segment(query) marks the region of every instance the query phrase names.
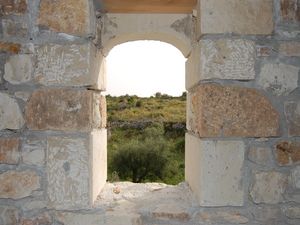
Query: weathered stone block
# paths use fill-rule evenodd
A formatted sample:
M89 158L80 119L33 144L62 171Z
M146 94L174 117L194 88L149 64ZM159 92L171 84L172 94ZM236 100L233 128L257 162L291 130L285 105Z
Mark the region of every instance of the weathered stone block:
M52 222L51 216L46 212L33 216L29 217L31 218L27 218L25 217L21 218L21 222L20 225L50 225L54 224Z
M271 164L272 162L272 151L270 148L266 147L252 147L249 149L248 158L249 160L259 165L262 165L266 166Z
M24 125L24 121L22 113L16 100L8 95L4 93L0 93L0 130L5 129L20 129Z
M1 42L0 40L0 52L12 53L16 54L20 52L21 46L20 44L15 43Z
M36 172L31 170L26 170L22 171L8 171L0 174L0 198L5 198L18 199L26 197L31 195L33 191L34 191L40 188L40 178Z
M8 19L3 19L2 21L2 25L3 37L7 39L12 38L16 38L16 37L20 38L24 38L27 36L28 30L28 26L26 22L27 21L20 21Z
M300 189L300 166L298 166L294 168L291 172L291 179L293 187L298 188L296 189Z
M287 206L289 207L284 207L283 211L285 215L289 218L294 219L300 219L300 207L294 206Z
M22 157L22 161L24 164L38 166L44 166L45 162L46 148L46 141L44 140L37 139L31 138L25 139L22 145L22 154L21 152Z
M206 210L204 211L203 211L198 214L200 223L201 222L203 222L206 224L220 224L224 223L235 224L245 224L249 222L249 219L241 214L240 212L236 211L230 211L210 210Z
M0 9L0 16L14 14L21 15L19 14L24 14L27 10L27 0L1 0Z
M171 220L175 220L184 222L185 221L189 221L191 216L190 215L190 214L185 208L178 205L161 204L156 207L152 213L152 216L156 219Z
M86 36L91 33L92 28L90 23L92 16L90 13L90 2L85 0L77 0L75 5L73 0L56 1L48 0L41 0L39 16L38 20L38 24L56 32L71 34L78 36Z
M0 138L0 163L7 164L18 164L20 155L19 152L19 139L17 138Z
M219 40L201 40L198 45L194 47L191 55L187 62L187 68L186 72L187 82L187 89L198 83L199 80L212 79L223 79L246 80L250 80L255 78L254 63L255 65L255 51L256 53L255 44L253 41L245 40L239 40L221 39Z
M271 34L273 30L273 0L242 0L244 1L236 0L198 0L200 5L200 17L201 27L200 29L203 34L227 33L250 34Z
M286 42L281 44L280 43L279 50L279 54L284 55L282 56L294 57L292 56L299 57L300 57L300 42Z
M290 136L300 136L300 101L296 102L286 102L284 106L285 108L285 115L287 120L288 126L288 132Z
M9 82L13 84L19 84L28 82L32 79L33 71L33 60L32 56L28 55L12 55L7 61L5 65L5 70L4 79Z
M92 43L87 43L78 45L72 44L63 45L51 44L42 46L37 49L37 66L34 77L36 82L48 86L54 85L65 86L88 86L97 89L104 90L106 85L105 74L105 59Z
M188 96L187 107L187 128L201 137L260 137L277 136L279 127L279 114L273 107L266 97L254 89L231 86L223 86L216 84L203 84L194 89L194 92L189 92Z
M276 144L276 157L277 163L281 166L285 166L289 165L298 164L300 163L300 142L292 142L284 141Z
M185 172L186 180L189 184L191 188L196 195L201 206L207 206L211 207L216 206L242 206L244 203L243 176L244 148L244 143L241 141L211 141L199 139L189 134L186 134L185 166Z
M282 201L283 201L283 193L284 193L287 186L287 184L288 180L286 175L282 173L272 171L270 172L258 172L254 174L254 178L253 183L250 189L250 195L253 201L256 203L276 204Z
M18 224L19 220L19 210L17 208L10 206L0 206L0 224L7 225L14 225Z
M104 99L101 95L93 91L65 89L42 89L34 92L26 106L25 115L28 128L34 130L52 130L81 131L91 130L94 128L101 128L106 126L106 115L101 114L106 107Z
M105 216L102 214L97 213L89 214L78 213L64 212L57 212L55 215L56 220L65 225L81 225L83 224L88 225L103 224L107 224L105 221Z
M282 21L291 22L300 22L300 2L297 0L280 0L280 5L281 19Z
M258 81L258 85L264 88L264 90L269 91L274 95L280 96L281 95L287 95L297 88L299 68L291 65L288 65L280 63L269 63L264 65L263 64Z

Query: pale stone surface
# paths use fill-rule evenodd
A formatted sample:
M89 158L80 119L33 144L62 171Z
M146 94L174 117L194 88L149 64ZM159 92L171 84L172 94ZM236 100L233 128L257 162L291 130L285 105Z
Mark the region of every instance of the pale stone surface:
M281 44L280 43L279 50L279 54L286 56L293 57L293 56L300 57L300 42L286 42Z
M152 216L155 218L169 220L178 220L184 222L182 221L187 221L190 219L190 215L188 211L185 208L178 204L179 205L172 205L172 206L168 204L161 204L157 206L152 213Z
M258 81L258 85L260 85L264 90L269 91L273 94L277 96L283 95L287 95L297 88L299 68L294 66L280 63L269 63L262 66L260 74Z
M83 138L50 137L47 139L47 179L48 183L47 192L49 200L48 205L50 208L61 209L68 209L89 207L89 150L89 137Z
M143 40L154 40L163 41L171 44L178 48L186 58L190 54L191 49L192 21L192 16L185 14L121 14L115 13L113 14L105 14L103 18L103 25L105 28L102 33L101 40L104 47L103 52L106 57L110 50L116 45L130 41Z
M254 174L254 178L253 183L250 189L250 195L253 201L256 203L276 204L282 202L283 200L283 193L284 193L287 186L287 177L285 174L274 171L270 171L272 172L258 172Z
M0 205L0 224L7 225L14 225L18 224L19 220L19 210L17 208L10 206Z
M296 102L292 101L290 102L286 102L284 106L285 108L285 115L287 120L288 126L288 132L289 136L300 136L300 101Z
M87 225L106 224L104 215L98 212L99 213L87 214L78 213L64 212L57 212L55 215L55 217L59 222L64 224L65 225Z
M31 94L30 92L18 91L16 92L15 93L15 97L21 99L26 102L29 98Z
M5 70L4 79L9 82L13 84L20 84L28 82L32 79L33 71L33 59L31 55L26 54L22 55L14 55L9 58L5 65Z
M39 25L47 27L52 30L58 32L76 35L81 36L85 36L90 33L92 28L90 23L92 15L90 15L90 2L85 0L77 0L75 5L73 0L56 1L48 0L41 0L40 7L40 11L38 21Z
M22 216L20 225L52 225L52 219L49 213L47 212L43 212L45 213L40 213L36 215L28 217L23 217Z
M300 166L298 166L294 168L291 172L291 179L294 187L298 189L300 189Z
M267 98L255 89L238 87L236 86L223 86L216 84L202 84L193 90L193 92L188 92L187 107L187 129L195 133L201 137L218 137L222 136L227 137L262 137L277 136L279 127L279 115Z
M294 219L300 219L300 207L294 206L287 206L289 207L284 207L283 212L284 210L284 214L289 218Z
M45 140L33 139L29 138L24 141L22 145L22 160L24 164L31 165L40 166L44 166L45 162L46 142Z
M262 224L274 224L272 223L276 218L280 218L282 215L281 209L277 206L263 205L264 206L259 206L254 208L253 213L254 219L260 222L262 222Z
M236 0L198 0L199 2L201 11L197 14L200 15L201 27L200 29L202 34L228 33L249 34L271 34L274 26L273 21L273 0L242 0L244 1Z
M0 130L5 129L20 129L24 125L24 121L23 116L16 100L8 95L4 93L0 93Z
M271 148L265 147L252 147L249 149L248 158L249 160L259 165L265 165L263 166L269 165L272 161L272 152Z
M300 142L294 141L283 141L276 144L276 157L277 163L281 166L286 166L290 165L299 164L300 162Z
M18 164L20 155L19 152L19 138L0 138L0 164Z
M0 174L0 184L1 182L0 191L0 198L5 198L18 199L26 197L31 195L33 191L34 191L40 188L40 178L36 172L29 170L25 170L23 171L8 171Z
M21 20L19 21L15 19L16 20L7 19L3 19L2 22L3 37L7 39L12 38L18 37L25 38L28 32L28 28L27 21Z
M193 48L192 53L187 62L186 77L186 88L189 89L201 80L212 79L222 79L245 80L250 80L255 78L254 63L255 65L255 54L256 50L254 41L236 39L238 40L222 39L217 40L202 40Z
M34 130L49 130L84 131L91 130L94 128L101 128L106 126L106 114L102 112L106 110L105 99L101 95L96 92L85 90L59 89L42 89L34 92L26 106L25 115L28 128Z
M201 222L203 221L204 222L209 224L213 224L217 223L217 224L221 223L240 224L244 224L249 222L249 219L241 214L241 213L233 211L211 211L205 210L207 211L200 212L198 215Z
M35 81L46 86L56 85L65 86L87 86L104 91L106 87L105 72L105 59L92 43L86 43L77 45L73 44L62 45L52 44L48 44L37 48L37 66L34 77Z
M214 141L202 140L186 133L185 168L185 172L186 180L189 184L191 188L197 196L201 206L242 206L244 203L243 176L244 150L245 147L243 141Z

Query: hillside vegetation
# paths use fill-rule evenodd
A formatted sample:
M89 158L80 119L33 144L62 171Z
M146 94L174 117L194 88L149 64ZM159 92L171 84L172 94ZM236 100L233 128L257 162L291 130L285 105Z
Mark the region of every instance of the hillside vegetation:
M129 95L117 97L107 96L108 126L108 176L110 181L130 181L138 183L143 182L163 182L169 184L176 184L184 180L184 139L186 114L185 112L186 96L185 92L181 97L173 97L156 92L155 97L143 98Z

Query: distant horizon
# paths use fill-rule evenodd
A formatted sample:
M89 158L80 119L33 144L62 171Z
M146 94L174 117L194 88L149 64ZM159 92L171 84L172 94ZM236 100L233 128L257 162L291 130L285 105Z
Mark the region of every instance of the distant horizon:
M155 41L136 41L132 42L128 42L117 46L112 49L107 58L107 90L103 95L109 95L113 97L118 97L126 95L135 95L139 97L148 97L155 96L155 93L159 92L174 97L180 97L185 91L185 62L186 60L180 51L172 45L163 42Z

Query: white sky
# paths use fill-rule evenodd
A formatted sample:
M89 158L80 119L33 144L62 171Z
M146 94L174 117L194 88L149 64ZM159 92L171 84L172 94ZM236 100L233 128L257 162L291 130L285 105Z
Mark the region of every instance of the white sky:
M141 97L148 97L155 94L157 92L174 96L180 96L185 90L185 59L181 52L176 48L169 44L157 41L134 41L115 46L110 52L107 58L107 90L105 94L109 94L113 96L118 96L127 94L132 95L137 95Z

